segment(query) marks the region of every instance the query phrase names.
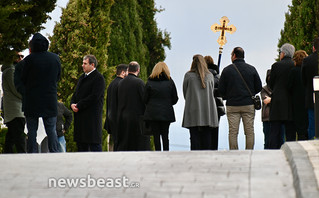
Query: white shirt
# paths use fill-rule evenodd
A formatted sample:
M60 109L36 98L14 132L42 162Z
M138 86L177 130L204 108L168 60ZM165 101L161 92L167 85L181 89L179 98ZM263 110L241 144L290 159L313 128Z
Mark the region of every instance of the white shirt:
M87 76L93 72L93 71L97 69L95 67L93 70L87 73L86 72L86 76Z

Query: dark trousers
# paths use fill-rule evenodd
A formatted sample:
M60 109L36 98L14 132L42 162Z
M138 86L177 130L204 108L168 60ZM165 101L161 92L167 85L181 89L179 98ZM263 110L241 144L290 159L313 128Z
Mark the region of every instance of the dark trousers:
M102 146L101 144L83 143L77 142L78 153L79 152L90 152L88 151L97 152L101 152L102 150Z
M210 150L212 146L212 138L213 128L205 126L201 126L199 127L191 127L189 128L190 132L190 136L191 150Z
M271 121L270 124L269 144L269 149L280 149L283 143L282 132L282 124L284 124L285 128L285 133L286 141L295 141L296 139L296 134L293 122L289 121Z
M19 153L26 153L26 136L24 132L25 124L25 118L20 117L16 117L18 118L15 118L11 121L7 123L6 124L8 128L8 131L5 138L5 142L4 153L12 153L14 152L13 147L14 145L16 147L16 151Z
M219 127L215 127L217 128L212 128L212 135L211 150L218 150L218 141L219 131ZM220 120L220 116L218 116L218 123Z
M308 131L306 126L306 128L297 124L295 124L295 128L297 133L298 139L298 141L307 140L308 140Z
M163 150L166 151L170 150L169 149L169 130L170 122L160 121L152 121L150 122L154 138L155 150L157 151L161 151L161 144L160 139L162 139L163 146Z
M211 141L212 139L211 144L211 150L218 150L218 133L219 129L217 126L216 128L212 128Z
M270 126L270 122L268 121L264 121L263 124L264 141L264 149L269 149L269 142Z

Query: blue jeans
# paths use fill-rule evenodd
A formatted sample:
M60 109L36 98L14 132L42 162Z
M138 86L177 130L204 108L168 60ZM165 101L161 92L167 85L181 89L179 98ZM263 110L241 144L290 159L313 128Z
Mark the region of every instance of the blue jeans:
M46 133L48 137L48 147L50 152L59 152L58 145L58 140L56 130L56 122L57 118L55 117L42 117ZM38 145L36 141L38 126L38 122L39 118L37 117L26 117L27 126L28 130L27 153L37 153L38 151Z
M308 109L308 123L309 121L308 126L308 140L313 140L315 136L315 124L314 113L314 109Z
M59 137L58 138L59 145L58 145L60 153L61 152L66 152L66 144L65 137L63 136Z

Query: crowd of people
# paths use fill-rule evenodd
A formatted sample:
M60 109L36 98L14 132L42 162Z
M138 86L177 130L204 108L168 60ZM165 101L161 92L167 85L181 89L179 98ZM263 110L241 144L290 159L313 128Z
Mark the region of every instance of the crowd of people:
M14 145L18 153L38 153L38 146L36 142L39 118L42 118L48 139L48 152L66 152L66 145L64 134L68 129L74 116L74 138L79 152L94 151L102 151L102 131L103 127L110 135L110 143L109 150L116 151L144 151L151 150L151 134L153 138L156 151L169 151L169 125L176 120L173 106L179 101L175 84L171 76L169 68L165 62L160 62L155 65L146 83L139 78L140 66L138 62L133 61L128 64L119 64L116 69L116 77L107 88L103 76L97 69L98 61L94 55L84 55L82 64L83 74L79 77L78 82L71 99L70 110L62 103L58 102L57 95L57 84L60 79L61 71L61 65L59 56L48 51L49 43L47 39L37 32L29 43L30 55L23 59L22 53L17 53L17 59L14 64L2 66L3 107L4 121L8 128L5 141L5 153L12 153ZM262 86L261 80L255 67L245 62L245 53L242 47L235 47L231 54L231 64L224 68L220 74L218 66L214 62L211 56L194 55L190 70L185 74L183 82L183 94L185 103L182 126L190 131L190 150L218 150L219 119L226 114L229 128L229 149L234 150L238 149L238 137L240 121L242 120L246 139L246 149L254 149L255 138L254 123L256 110L254 104L253 96L261 93L262 103L262 117L265 149L279 149L285 141L310 140L314 138L314 122L313 77L318 75L318 61L319 37L313 41L313 53L308 56L306 52L302 50L295 51L294 46L288 43L284 44L280 49L279 61L275 62L267 72L266 79L267 85ZM103 126L102 118L105 92L107 90L106 103L106 119ZM24 132L25 122L28 130L27 141ZM145 135L144 131L151 131Z

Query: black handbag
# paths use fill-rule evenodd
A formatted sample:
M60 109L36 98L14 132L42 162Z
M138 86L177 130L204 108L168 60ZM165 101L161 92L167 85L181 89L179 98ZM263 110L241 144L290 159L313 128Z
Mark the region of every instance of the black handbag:
M147 135L148 136L153 135L151 125L149 121L144 120L144 116L140 116L139 122L141 130L141 134L143 135Z
M261 108L261 100L259 96L260 95L254 95L256 96L252 96L253 102L254 102L254 106L256 110L260 110Z
M221 117L221 116L225 115L225 107L223 103L223 99L220 97L215 97L215 100L217 108L218 116Z
M235 68L239 74L245 85L250 94L253 101L254 107L256 110L260 110L261 108L261 100L259 96L260 95L256 95L254 96L248 86L246 82L240 72L235 64L233 64Z

